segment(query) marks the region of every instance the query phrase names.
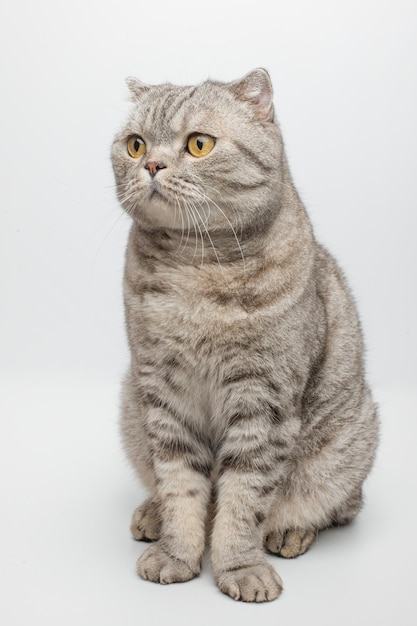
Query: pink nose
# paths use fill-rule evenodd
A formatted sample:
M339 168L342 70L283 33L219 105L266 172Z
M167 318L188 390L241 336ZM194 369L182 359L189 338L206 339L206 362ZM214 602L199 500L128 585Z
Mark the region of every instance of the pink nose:
M145 166L145 167L149 172L152 178L156 175L159 170L162 169L167 168L165 167L167 166L162 163L158 162L148 162Z

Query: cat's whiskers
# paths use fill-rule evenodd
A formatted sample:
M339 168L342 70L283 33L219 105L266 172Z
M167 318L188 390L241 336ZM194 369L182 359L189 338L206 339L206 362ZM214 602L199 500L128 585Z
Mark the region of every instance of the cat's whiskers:
M227 287L230 291L230 286L228 281L223 267L220 260L218 253L206 224L202 219L197 207L194 203L193 208L200 220L201 224L204 228L206 234L211 246L216 259L222 274Z
M184 249L183 238L184 240L185 230L184 226L185 224L184 215L177 195L175 195L175 211L174 224L178 223L177 222L177 214L178 212L181 219L181 238L178 247L180 254ZM187 213L187 217L188 235L190 231L190 221ZM187 243L186 241L185 247Z
M223 195L219 189L202 181L200 177L197 177L199 182L199 186L195 185L194 188L198 195L202 195L209 209L209 216L211 209L211 205L218 209L226 220L232 231L241 255L244 267L244 271L246 271L244 254L235 228L226 214L221 208L206 192L206 190L210 190L219 196L220 201L225 205L225 201ZM241 216L237 215L241 233L242 233L243 228ZM228 208L236 213L236 212L230 205Z
M187 209L184 205L184 193L179 193L178 186L178 180L174 177L170 180L164 181L163 190L168 200L174 204L175 208L175 214L173 220L172 228L175 230L179 229L178 224L179 220L177 217L177 212L179 212L179 216L181 220L181 237L177 250L181 255L187 247L189 241L191 229L190 216L194 226L194 223L192 217ZM185 208L185 213L187 220L187 236L184 242L184 240L186 229L185 230L184 210Z
M224 217L230 227L239 249L242 259L245 272L245 261L244 254L235 230L229 219L222 209L205 193L193 182L182 189L180 195L176 188L165 186L168 191L175 194L174 198L177 203L178 196L180 199L179 206L183 205L193 224L196 238L195 252L193 257L193 261L197 250L198 238L197 229L198 229L201 241L202 255L200 268L203 268L205 251L203 229L212 249L228 289L230 288L225 272L208 226L211 214L212 206L216 207ZM180 253L188 245L189 235L183 248L180 243ZM202 215L199 209L204 210ZM187 182L183 180L182 183Z
M246 271L246 265L244 253L235 229L229 218L217 203L200 189L196 189L197 192L203 201L207 206L210 212L212 205L219 210L222 215L225 219L229 226L232 232L237 244L243 264L243 268L244 274Z
M188 182L181 179L172 178L170 181L165 181L164 188L165 192L168 192L169 197L172 197L175 204L175 208L179 210L181 218L181 239L177 249L179 254L182 254L186 249L190 240L191 234L191 225L194 230L195 245L192 259L193 263L198 251L198 241L201 240L201 261L200 268L204 263L204 256L205 252L204 237L200 227L201 217L194 205L194 193L195 187L192 183L192 193L190 193ZM187 236L184 242L185 231L184 224L184 210L187 217Z
M185 206L187 212L191 217L194 228L195 234L195 247L194 251L193 262L197 254L198 246L198 234L199 234L201 242L201 257L200 270L203 266L204 262L204 251L205 253L204 238L198 221L196 218L193 205L188 200L184 198ZM197 228L199 232L197 233Z
M185 239L184 216L184 211L180 201L176 199L181 216L182 225L180 242L178 246L178 250L179 254L183 254L187 247L189 242L191 230L191 225L194 226L192 218L186 206L185 208L185 214L187 221L187 235Z
M129 184L124 185L125 189L123 193L119 193L118 198L120 202L125 209L128 214L133 217L133 210L136 205L137 201L137 197L138 191L135 187Z
M127 190L124 194L120 194L119 196L119 200L123 207L130 216L132 216L132 212L131 212L135 204L136 204L135 199L136 195L134 191L127 192Z
M120 220L126 217L126 213L119 210L119 214L100 243L94 257L93 262L93 266L91 267L94 267L100 254L100 253L111 234ZM91 275L90 278L91 280Z

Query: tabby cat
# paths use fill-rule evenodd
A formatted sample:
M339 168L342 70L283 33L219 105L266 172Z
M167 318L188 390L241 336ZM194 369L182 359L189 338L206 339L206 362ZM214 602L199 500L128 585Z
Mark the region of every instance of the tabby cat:
M126 125L113 143L112 158L119 200L133 220L127 247L124 283L126 323L132 361L123 385L121 430L128 457L149 490L149 497L133 514L131 530L135 539L153 542L137 561L137 573L144 579L165 584L186 581L199 575L206 538L210 537L212 570L219 590L237 600L260 602L274 600L282 590L282 581L266 558L266 551L289 559L305 553L323 527L351 522L362 506L362 485L374 459L378 428L376 409L364 377L362 337L355 306L343 276L332 257L315 240L309 220L291 178L279 127L274 119L272 86L267 71L258 68L236 82L224 83L209 80L197 86L147 85L134 78L127 79L134 105Z

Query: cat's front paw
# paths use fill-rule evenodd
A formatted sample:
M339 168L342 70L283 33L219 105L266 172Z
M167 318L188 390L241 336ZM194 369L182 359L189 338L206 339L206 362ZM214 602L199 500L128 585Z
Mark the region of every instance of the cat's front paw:
M200 566L191 567L186 563L169 555L156 543L149 547L141 556L137 562L137 572L143 579L164 584L168 584L178 582L184 582L190 580L198 575L200 571Z
M266 562L260 564L223 572L216 577L216 581L220 590L234 599L246 602L260 602L271 601L277 598L283 588L282 581L272 566Z

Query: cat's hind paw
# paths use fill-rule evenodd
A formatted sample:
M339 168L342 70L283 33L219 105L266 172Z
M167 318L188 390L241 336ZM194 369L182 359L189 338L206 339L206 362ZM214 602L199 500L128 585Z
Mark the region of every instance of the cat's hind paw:
M260 602L271 601L277 598L283 588L281 579L272 566L266 562L257 565L239 568L223 572L217 576L216 581L220 590L235 600L247 602Z
M285 558L293 558L298 556L304 554L316 538L316 532L311 530L305 531L298 529L292 529L285 532L276 531L269 534L265 540L265 545L269 552L276 554Z
M134 511L131 522L130 529L134 539L140 541L154 541L158 540L160 536L161 522L158 505L152 498L148 498L145 502Z

